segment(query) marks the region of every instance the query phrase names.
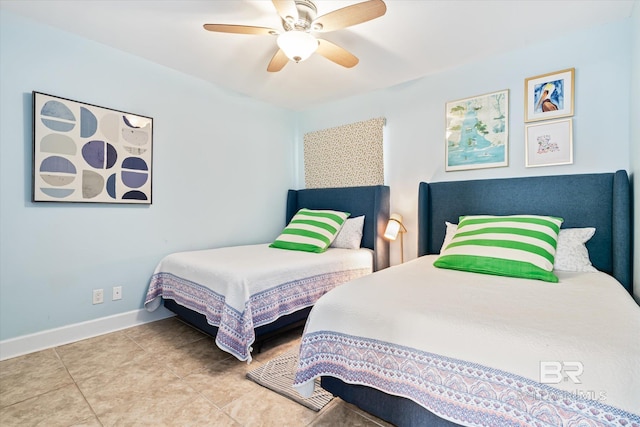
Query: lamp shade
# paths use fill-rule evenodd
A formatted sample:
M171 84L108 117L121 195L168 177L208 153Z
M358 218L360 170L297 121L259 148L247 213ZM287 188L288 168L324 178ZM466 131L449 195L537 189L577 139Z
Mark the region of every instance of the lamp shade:
M288 58L296 62L304 61L306 59L318 49L318 40L312 35L306 32L297 30L290 30L278 36L277 43L279 47L285 54Z
M384 233L384 237L390 240L394 240L397 238L398 234L406 231L402 223L402 215L395 213L391 215Z

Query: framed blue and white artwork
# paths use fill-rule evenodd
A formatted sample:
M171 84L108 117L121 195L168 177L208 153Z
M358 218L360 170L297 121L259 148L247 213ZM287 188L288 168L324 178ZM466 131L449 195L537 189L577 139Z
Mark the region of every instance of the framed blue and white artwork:
M33 91L33 182L32 201L37 202L67 202L145 204L152 204L152 176L153 118L94 105Z
M462 99L446 103L445 157L446 165L445 171L450 171L508 166L509 97L509 90L504 90L496 92Z
M572 116L574 109L574 81L575 69L572 68L525 79L525 122L553 119Z

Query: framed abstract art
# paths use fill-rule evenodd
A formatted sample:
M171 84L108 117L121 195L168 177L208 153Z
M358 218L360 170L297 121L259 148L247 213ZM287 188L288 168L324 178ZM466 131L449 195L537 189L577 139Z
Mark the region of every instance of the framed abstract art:
M33 177L32 200L36 202L67 202L145 204L152 204L152 174L153 122L152 118L54 96L33 91Z

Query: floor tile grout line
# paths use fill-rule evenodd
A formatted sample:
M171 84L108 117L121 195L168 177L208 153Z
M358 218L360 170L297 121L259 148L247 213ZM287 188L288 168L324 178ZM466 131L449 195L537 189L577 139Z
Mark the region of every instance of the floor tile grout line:
M47 394L52 392L57 391L63 388L72 385L70 384L64 384L57 386L48 390L37 394L31 395L28 397L5 406L0 406L0 410L4 410L11 407L28 401L34 399L41 397Z
M53 388L52 388L40 393L32 395L23 399L4 406L0 406L0 410L4 409L9 408L17 404L23 403L29 400L40 397L51 392L56 391L71 384L62 384L58 386ZM69 376L69 377L73 382L73 377L71 376L56 350L54 346L40 351L43 352L49 351L53 351L57 359L65 370ZM27 355L19 356L17 357L22 357Z
M62 364L67 373L73 382L74 385L88 406L90 410L95 417L95 418L102 427L104 425L96 412L93 407L88 400L86 396L82 391L77 382L69 370L62 357L58 352L58 347L54 347L53 349L56 355Z
M126 330L127 329L123 330L123 334L136 345L146 353L148 353L146 349L132 337L128 334L127 335ZM131 329L133 328L128 328Z

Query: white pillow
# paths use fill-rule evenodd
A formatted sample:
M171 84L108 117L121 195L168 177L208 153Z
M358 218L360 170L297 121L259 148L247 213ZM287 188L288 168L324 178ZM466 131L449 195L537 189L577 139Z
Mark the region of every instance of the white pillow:
M445 222L446 226L446 232L444 240L441 248L440 253L446 248L453 238L457 230L457 224L455 224L451 223L447 221Z
M575 228L561 229L559 234L558 245L554 266L554 270L564 271L585 272L595 272L598 270L593 267L589 257L588 251L585 244L595 233L595 228L589 227L587 228Z
M365 216L359 216L354 218L348 218L340 230L338 234L330 246L334 248L354 249L358 249L361 247L361 243L363 232L364 220Z
M594 272L598 271L592 264L585 244L595 233L595 228L591 227L585 228L569 228L560 230L554 265L554 270L563 271L586 272ZM450 243L457 230L457 224L453 224L449 222L445 222L446 226L446 233L441 251Z

